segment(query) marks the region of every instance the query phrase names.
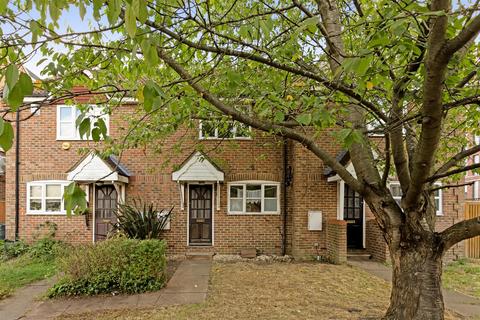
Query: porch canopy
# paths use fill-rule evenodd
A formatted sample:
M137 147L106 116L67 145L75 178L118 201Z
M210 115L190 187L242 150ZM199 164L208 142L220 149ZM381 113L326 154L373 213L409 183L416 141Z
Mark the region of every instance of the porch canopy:
M94 153L90 153L81 159L68 171L67 179L71 181L84 182L95 182L99 181L128 183L131 175L129 171L113 156L103 159Z
M179 182L224 182L224 172L215 165L206 155L199 151L195 151L197 152L192 153L188 159L182 164L178 170L172 173L172 180Z
M213 163L206 155L199 151L196 151L189 156L182 164L178 170L172 173L172 180L177 182L180 187L180 207L183 211L185 207L185 186L189 183L209 183L213 184L216 183L216 190L215 194L217 211L220 207L220 188L219 183L224 181L224 172Z

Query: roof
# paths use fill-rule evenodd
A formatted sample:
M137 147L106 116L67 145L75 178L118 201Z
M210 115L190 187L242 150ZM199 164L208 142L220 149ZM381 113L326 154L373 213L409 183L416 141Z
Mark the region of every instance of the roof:
M126 167L114 156L110 156L105 159L102 158L92 152L85 155L78 161L67 171L68 175L68 180L75 181L118 181L128 183L129 179L128 178L132 175Z
M183 162L178 170L172 173L172 180L177 181L212 181L219 182L224 181L224 173L208 156L203 153L199 151L195 151Z
M341 164L344 166L350 161L350 157L349 152L348 150L341 150L336 156L336 160ZM324 173L323 173L326 177L330 177L335 175L336 173L331 167L327 166L324 170Z

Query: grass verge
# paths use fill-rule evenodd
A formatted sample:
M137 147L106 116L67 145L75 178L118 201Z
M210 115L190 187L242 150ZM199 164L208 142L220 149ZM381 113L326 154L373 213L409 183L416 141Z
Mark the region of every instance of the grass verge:
M27 256L20 256L20 257L6 261L0 263L0 300L5 298L12 294L14 290L18 288L39 280L51 277L55 274L56 270L54 261L52 261L41 259L33 259Z
M468 295L480 298L480 260L473 260L463 259L451 263L445 267L442 278L444 287L449 289L458 291Z

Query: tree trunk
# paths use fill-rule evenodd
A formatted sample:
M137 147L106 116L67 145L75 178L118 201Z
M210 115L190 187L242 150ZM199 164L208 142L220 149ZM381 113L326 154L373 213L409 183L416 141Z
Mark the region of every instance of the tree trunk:
M441 286L442 264L442 254L437 250L442 250L432 243L424 243L412 240L409 244L402 243L402 247L391 252L393 274L392 283L392 289L389 308L384 318L390 320L402 320L406 319L415 320L439 320L444 319L444 306Z

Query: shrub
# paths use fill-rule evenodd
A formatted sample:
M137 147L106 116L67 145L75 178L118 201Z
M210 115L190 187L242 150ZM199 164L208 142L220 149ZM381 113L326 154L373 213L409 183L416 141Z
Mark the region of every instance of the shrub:
M114 230L123 233L128 237L134 239L161 239L164 232L169 221L173 208L169 210L164 209L158 210L153 203L147 204L139 200L133 200L132 204L120 204L116 213L117 221Z
M29 248L29 247L25 242L21 241L12 242L8 241L2 241L2 243L0 255L0 259L2 260L6 260L14 258L22 255L28 252Z
M48 297L62 296L91 295L113 292L126 293L136 293L161 289L166 281L166 243L161 240L142 240L128 239L124 237L117 237L92 245L87 245L73 248L70 254L59 261L59 269L66 275L48 291Z
M54 258L64 252L66 246L63 242L50 238L43 238L34 243L30 246L28 250L28 254L31 258L36 259L50 260Z

